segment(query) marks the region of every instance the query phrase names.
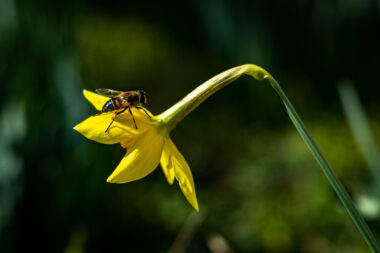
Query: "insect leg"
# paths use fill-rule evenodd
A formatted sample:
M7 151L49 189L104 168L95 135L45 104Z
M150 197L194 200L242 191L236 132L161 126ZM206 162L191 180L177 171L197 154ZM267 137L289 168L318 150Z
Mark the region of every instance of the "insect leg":
M116 113L115 113L114 117L113 117L111 122L107 128L105 132L107 132L114 121L117 115L121 114L123 112L128 108L126 106L124 109Z
M135 119L133 115L130 107L128 107L129 111L130 115L131 114L133 121L135 125L136 131L138 128L136 124ZM127 107L126 106L126 108L127 108Z
M138 109L142 109L145 113L147 115L151 118L151 117L147 112L144 107L134 106Z

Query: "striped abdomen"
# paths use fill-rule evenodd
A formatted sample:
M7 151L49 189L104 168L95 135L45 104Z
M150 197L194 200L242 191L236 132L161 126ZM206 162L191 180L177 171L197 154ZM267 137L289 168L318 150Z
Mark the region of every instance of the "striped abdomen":
M123 106L120 98L119 97L115 97L113 98L112 98L105 103L102 109L102 112L107 112L117 110L122 108L126 106Z

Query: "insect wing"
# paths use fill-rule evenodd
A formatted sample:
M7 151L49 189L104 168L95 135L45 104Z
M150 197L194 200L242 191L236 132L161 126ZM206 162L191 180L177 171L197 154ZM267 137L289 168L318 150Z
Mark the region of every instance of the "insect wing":
M95 92L101 95L103 95L109 97L114 97L119 95L123 93L123 91L111 90L113 89L100 88L102 89L96 89Z

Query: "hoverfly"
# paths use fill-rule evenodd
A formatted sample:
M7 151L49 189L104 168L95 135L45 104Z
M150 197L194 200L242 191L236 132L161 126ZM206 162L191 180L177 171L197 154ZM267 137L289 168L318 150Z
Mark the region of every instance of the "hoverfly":
M107 132L117 116L122 113L128 109L131 115L136 129L138 129L136 122L131 110L133 106L138 109L142 109L150 118L150 116L143 107L147 102L147 98L145 92L141 90L135 91L126 91L126 92L109 89L96 89L95 91L99 94L106 96L111 98L104 105L101 112L109 112L118 110L123 109L120 111L116 112L105 132Z

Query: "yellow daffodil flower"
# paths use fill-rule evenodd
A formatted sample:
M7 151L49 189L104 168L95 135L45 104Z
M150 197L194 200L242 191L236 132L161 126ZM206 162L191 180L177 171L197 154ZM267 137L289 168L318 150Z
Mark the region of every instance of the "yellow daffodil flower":
M161 114L156 116L147 111L150 117L141 110L134 107L131 107L138 129L136 129L131 115L127 112L119 114L115 119L112 125L106 133L106 131L116 112L106 112L90 117L73 128L87 138L100 143L107 144L114 144L118 143L127 150L125 155L119 164L107 180L107 182L114 183L125 183L141 179L153 172L160 163L167 180L171 184L177 180L182 191L189 203L198 211L199 209L195 191L194 183L191 171L186 161L169 137L171 131L183 118L200 104L208 97L215 92L237 78L244 73L256 75L256 79L263 79L263 74L258 70L263 70L253 65L244 65L228 70L216 76L203 84L196 89L179 102ZM95 93L90 91L84 90L84 96L97 110L101 111L103 106L110 98Z
M114 183L125 183L141 179L155 170L160 162L164 173L169 183L173 184L175 178L178 181L181 189L186 198L193 207L198 211L199 209L192 174L186 161L169 137L169 132L163 120L154 116L148 111L150 117L141 110L135 108L131 108L138 127L136 130L132 117L128 112L119 114L107 132L105 132L116 112L109 112L103 113L90 117L73 128L79 132L87 138L100 143L107 144L113 144L120 143L122 147L127 149L126 154L111 175L108 177L107 182ZM110 98L95 93L90 91L84 90L84 96L97 110L101 111L102 107Z

